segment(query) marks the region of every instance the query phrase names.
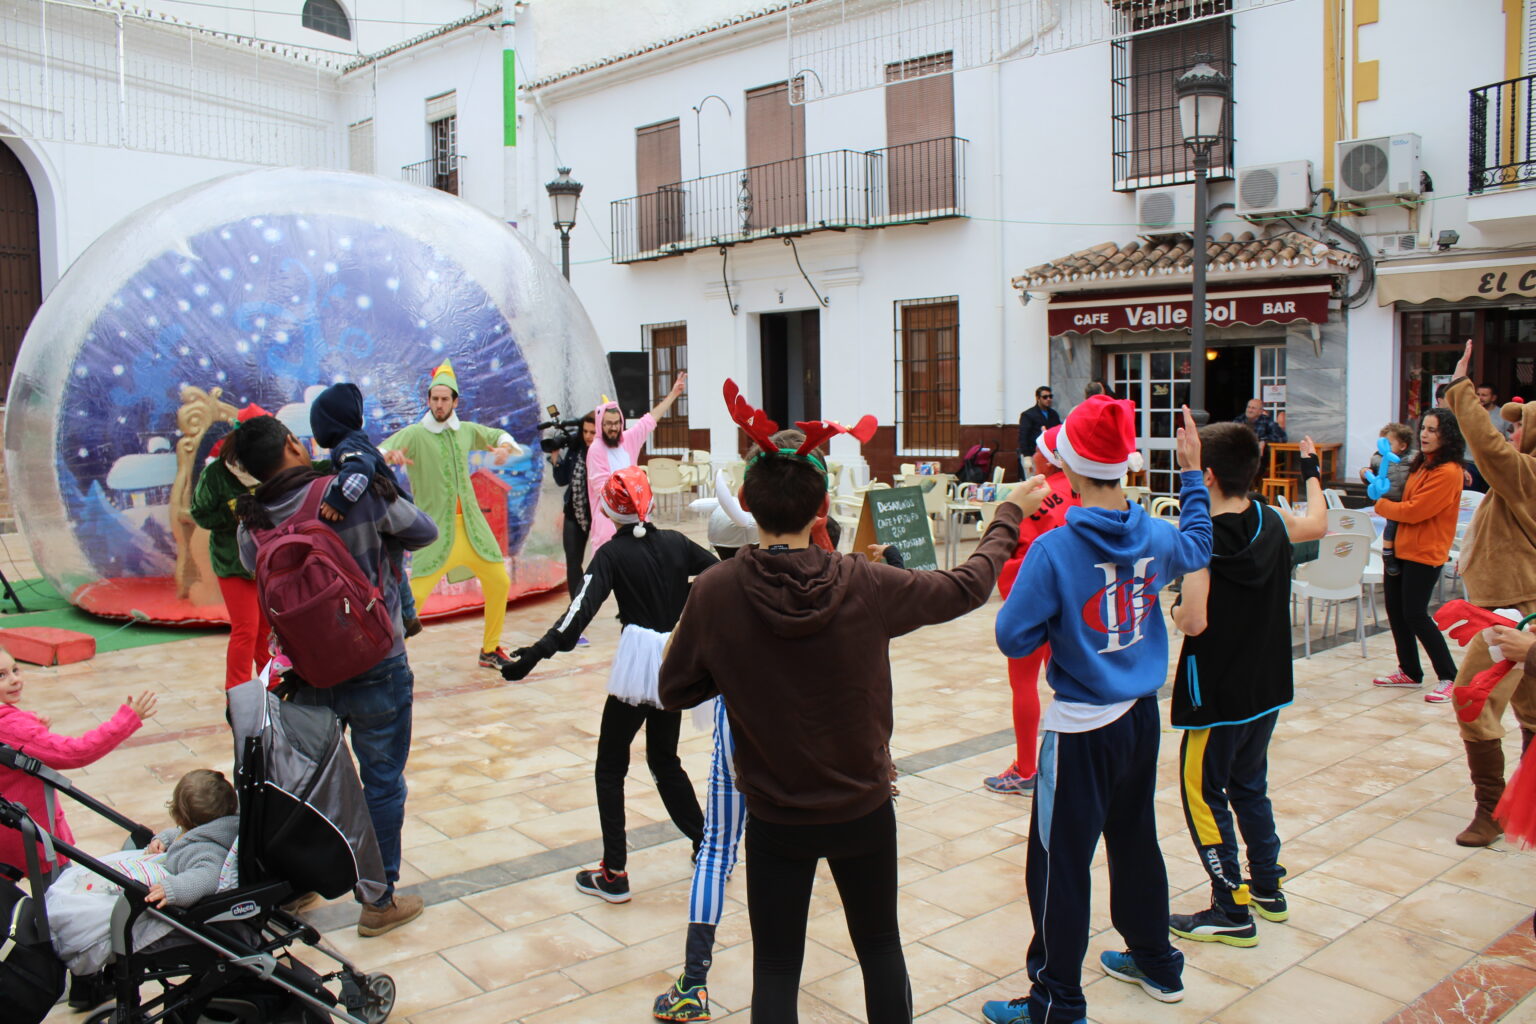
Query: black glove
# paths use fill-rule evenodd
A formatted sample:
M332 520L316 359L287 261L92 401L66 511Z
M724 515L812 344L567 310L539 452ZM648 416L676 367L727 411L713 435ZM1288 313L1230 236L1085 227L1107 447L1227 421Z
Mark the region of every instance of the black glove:
M538 651L530 647L516 649L512 655L512 661L501 669L504 679L511 681L522 681L543 658Z
M1303 483L1311 479L1321 479L1320 460L1316 455L1310 455L1300 457L1300 470Z

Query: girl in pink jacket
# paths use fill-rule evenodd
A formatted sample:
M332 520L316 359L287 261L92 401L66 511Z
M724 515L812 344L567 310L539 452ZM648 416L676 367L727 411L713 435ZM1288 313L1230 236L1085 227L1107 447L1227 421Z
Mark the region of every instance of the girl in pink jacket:
M143 720L153 716L158 698L153 691L146 691L124 703L106 723L80 737L62 736L49 731L50 720L46 715L25 711L16 706L24 689L20 671L10 653L0 647L0 742L39 760L51 769L60 770L87 766L111 751L138 729ZM0 797L23 804L40 823L46 815L44 784L34 776L6 767L0 767ZM26 856L19 831L0 827L0 862L25 870ZM74 839L61 807L56 804L52 821L44 823L53 836L73 844Z

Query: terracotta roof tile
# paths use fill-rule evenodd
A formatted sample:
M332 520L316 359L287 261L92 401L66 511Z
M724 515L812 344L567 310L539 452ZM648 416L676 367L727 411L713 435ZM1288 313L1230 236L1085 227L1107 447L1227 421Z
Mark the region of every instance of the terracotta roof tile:
M1193 240L1189 235L1176 235L1157 240L1133 241L1122 246L1110 241L1031 268L1011 281L1020 290L1049 287L1074 282L1155 281L1161 277L1187 275L1191 272ZM1346 274L1360 265L1359 255L1331 247L1318 239L1295 230L1262 239L1247 231L1235 238L1229 233L1211 240L1208 246L1208 272L1213 276L1262 273L1273 268L1316 268L1319 273Z

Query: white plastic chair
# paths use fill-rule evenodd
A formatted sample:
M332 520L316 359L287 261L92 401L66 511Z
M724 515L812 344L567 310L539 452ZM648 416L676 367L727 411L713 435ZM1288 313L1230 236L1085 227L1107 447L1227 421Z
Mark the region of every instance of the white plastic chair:
M903 463L899 465L899 474L904 476L907 475L915 475L917 471L916 463Z
M1006 471L1004 466L1000 465L995 465L992 471L991 482L994 484L1001 484Z
M689 489L682 472L681 464L676 460L668 458L652 458L646 464L645 468L650 481L653 498L659 499L667 495L679 496L676 505L676 519L681 522L682 495Z
M1472 490L1462 490L1459 504L1460 510L1465 511L1475 510L1486 497L1485 493Z
M1337 608L1343 603L1353 601L1356 606L1356 623L1362 658L1367 657L1363 627L1363 577L1372 538L1364 534L1337 534L1324 537L1320 542L1320 554L1318 560L1298 566L1291 588L1292 598L1305 599L1304 646L1305 658L1311 657L1311 633L1313 600L1325 601L1324 635L1327 635L1327 612L1333 609L1335 616L1335 633L1339 629Z
M1343 495L1341 491L1331 488L1325 488L1323 492L1326 505L1330 509L1343 509Z
M1287 512L1294 512L1292 504L1284 493L1276 493L1275 498L1275 502L1277 507Z
M1366 510L1359 510L1330 506L1326 509L1327 534L1361 534L1374 537L1375 528Z
M1150 513L1152 517L1176 522L1180 516L1180 504L1179 499L1168 496L1159 496L1151 498Z

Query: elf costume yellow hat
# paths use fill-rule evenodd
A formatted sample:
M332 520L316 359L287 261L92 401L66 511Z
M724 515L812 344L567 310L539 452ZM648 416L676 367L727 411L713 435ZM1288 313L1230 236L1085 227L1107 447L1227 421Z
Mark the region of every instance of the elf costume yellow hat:
M434 370L429 386L429 393L431 388L439 385L446 386L451 389L456 397L459 395L459 386L455 372L449 360L445 360Z

